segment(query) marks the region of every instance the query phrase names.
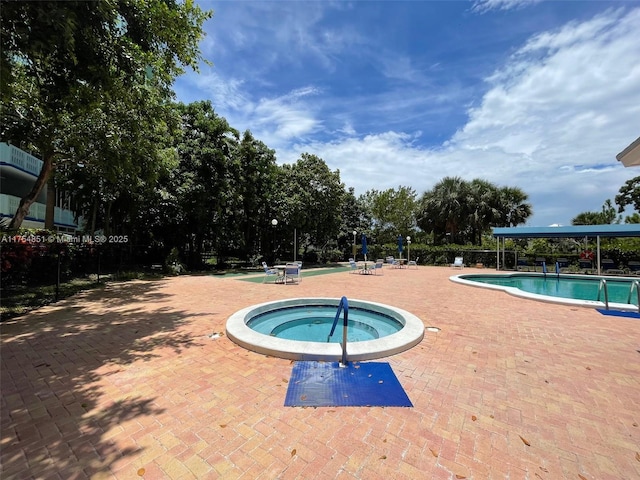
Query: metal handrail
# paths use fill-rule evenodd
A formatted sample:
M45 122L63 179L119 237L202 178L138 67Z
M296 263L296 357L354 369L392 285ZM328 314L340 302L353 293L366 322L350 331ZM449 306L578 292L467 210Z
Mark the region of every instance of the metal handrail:
M602 291L604 291L605 303L605 308L609 311L609 307L608 292L606 279L601 279L599 285L598 292L597 301L600 301L600 295Z
M631 298L634 288L635 288L638 298L638 311L640 314L640 281L636 280L633 280L631 284L631 285L627 301L628 304L631 304Z
M342 344L342 355L341 364L346 366L347 362L347 355L346 350L347 338L348 316L348 302L347 298L343 295L339 303L337 312L330 332L327 338L327 342L329 342L334 333L341 312L344 312L343 317L343 336L341 346Z

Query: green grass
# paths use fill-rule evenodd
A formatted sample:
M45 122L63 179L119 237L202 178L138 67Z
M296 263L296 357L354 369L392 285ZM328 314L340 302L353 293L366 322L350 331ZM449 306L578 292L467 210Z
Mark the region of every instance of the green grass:
M302 277L305 278L313 276L343 272L350 270L350 267L340 266L332 266L326 268L302 269ZM264 280L264 270L259 272L253 272L258 275L245 278L240 278L240 280L249 282L258 283L262 283Z

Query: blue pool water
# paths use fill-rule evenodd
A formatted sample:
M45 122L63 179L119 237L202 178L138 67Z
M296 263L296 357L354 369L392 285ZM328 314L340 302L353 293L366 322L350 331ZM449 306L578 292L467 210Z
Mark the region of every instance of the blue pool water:
M260 333L284 339L301 341L326 342L335 318L337 310L337 305L300 305L273 310L253 317L247 322L247 326ZM388 315L370 310L354 307L349 307L347 337L349 342L357 342L377 339L400 331L404 326L401 322ZM342 340L343 320L342 313L330 342L339 344Z
M483 275L472 274L468 275L460 275L459 278L469 281L499 286L515 288L533 294L577 300L592 301L604 301L604 296L601 292L599 300L598 297L601 277L594 277L570 275L542 275L520 274L494 275ZM629 303L629 295L634 279L606 277L609 303L632 304L638 306L638 297L635 289Z

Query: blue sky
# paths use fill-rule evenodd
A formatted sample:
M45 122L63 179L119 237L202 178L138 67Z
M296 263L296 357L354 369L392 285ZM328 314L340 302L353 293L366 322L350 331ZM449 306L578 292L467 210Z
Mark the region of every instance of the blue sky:
M213 65L202 65L199 73L189 72L178 79L175 86L178 101L211 100L216 112L241 132L247 130L275 151L279 164L295 162L304 151L320 156L332 170L339 170L343 182L357 193L410 186L420 195L445 177L481 178L500 186L520 187L528 195L534 211L528 226L568 225L579 212L600 210L607 198L612 200L626 181L640 174L640 169L625 168L614 157L640 135L640 1L548 1L526 0L417 1L197 1L204 8L214 10L214 16L204 25L207 35L201 44L202 53Z

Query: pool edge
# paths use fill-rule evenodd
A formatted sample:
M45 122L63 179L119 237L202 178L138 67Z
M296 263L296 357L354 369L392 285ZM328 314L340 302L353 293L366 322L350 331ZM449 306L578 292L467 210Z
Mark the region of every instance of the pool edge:
M265 355L294 360L340 361L342 357L342 349L340 343L328 343L286 340L268 336L251 330L246 324L248 314L267 311L273 307L302 305L311 303L337 305L340 298L313 297L287 299L267 302L250 306L235 312L226 321L226 336L238 345L248 350ZM379 311L393 313L394 318L399 315L404 326L399 332L379 339L347 343L347 360L352 361L369 360L391 356L407 350L419 344L424 337L424 325L421 319L407 311L390 305L365 300L349 299L349 305L356 306L376 307Z

